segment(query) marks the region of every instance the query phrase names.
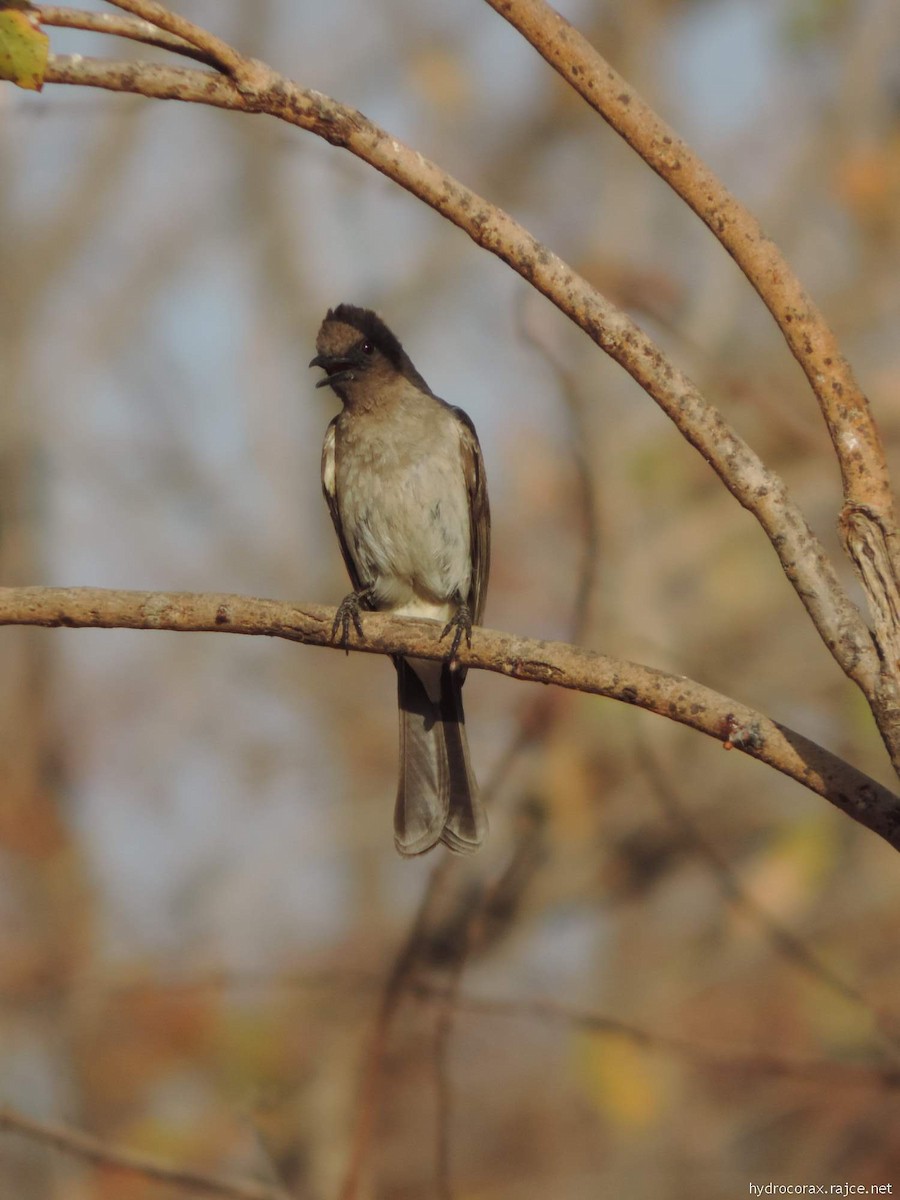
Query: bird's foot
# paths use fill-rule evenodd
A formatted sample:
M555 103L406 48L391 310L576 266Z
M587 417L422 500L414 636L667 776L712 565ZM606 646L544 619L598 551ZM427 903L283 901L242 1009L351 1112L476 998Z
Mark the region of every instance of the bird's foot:
M331 632L331 641L337 641L349 653L348 647L350 626L352 622L359 640L365 640L360 617L361 606L370 598L374 589L370 586L349 594L343 599L337 609Z
M443 629L441 635L442 640L453 629L453 638L447 658L451 662L455 657L463 637L465 636L467 647L471 647L472 639L472 623L471 612L468 605L464 602L459 605L456 612Z

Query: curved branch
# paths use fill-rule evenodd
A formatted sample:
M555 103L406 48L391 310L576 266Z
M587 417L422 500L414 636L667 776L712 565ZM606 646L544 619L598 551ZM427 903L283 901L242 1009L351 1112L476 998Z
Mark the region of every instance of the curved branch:
M867 401L839 348L834 334L775 243L768 238L754 215L728 191L704 161L665 123L627 81L618 74L588 40L544 0L487 0L631 147L690 207L731 255L771 313L816 395L839 461L846 502L872 507L894 526L896 521L885 453Z
M816 396L839 462L844 499L839 525L846 550L865 592L880 654L880 671L874 686L863 687L897 770L900 774L900 596L900 534L884 448L866 398L823 315L804 288L779 248L765 233L755 216L727 190L714 173L572 25L544 0L487 0L692 209L731 255L774 318ZM877 558L877 581L870 564Z
M238 77L250 62L227 43L191 21L174 13L157 0L110 0L115 6L186 42L206 55L227 74Z
M575 322L652 396L691 444L703 455L738 501L757 518L776 550L784 570L837 663L870 697L876 687L880 663L868 629L841 586L833 566L783 483L735 432L686 375L676 369L640 328L506 213L467 188L417 152L393 138L362 115L313 90L305 90L255 60L246 60L238 83L215 73L182 68L51 55L45 81L98 87L249 112L263 112L310 131L359 157L453 222L482 247L502 259Z
M479 628L471 648L459 647L458 660L469 667L619 700L648 710L695 729L788 775L900 849L900 798L819 745L754 710L689 679L563 643L547 642ZM0 625L122 628L184 632L221 632L274 637L334 649L331 633L335 609L322 606L293 604L228 594L164 593L83 588L0 588ZM448 646L439 636L440 622L403 620L379 612L362 614L365 641L351 647L367 653L398 654L437 660L445 658Z

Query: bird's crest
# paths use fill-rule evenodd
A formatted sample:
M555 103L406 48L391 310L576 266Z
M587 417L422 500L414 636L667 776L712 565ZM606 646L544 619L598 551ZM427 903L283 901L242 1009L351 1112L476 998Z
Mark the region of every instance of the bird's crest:
M371 342L391 362L395 369L419 388L429 394L433 394L429 386L417 370L397 337L374 311L350 304L343 303L328 311L323 322L323 329L330 321L346 325L358 331L366 340Z
M364 337L375 345L394 365L398 370L402 370L407 357L399 340L374 311L349 304L341 304L329 310L324 321L335 321L349 326L357 330Z

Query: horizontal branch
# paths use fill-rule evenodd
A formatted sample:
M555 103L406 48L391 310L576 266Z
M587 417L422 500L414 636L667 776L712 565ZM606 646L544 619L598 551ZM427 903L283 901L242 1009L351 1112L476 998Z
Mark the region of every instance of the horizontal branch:
M664 1033L612 1015L542 996L492 995L451 989L442 977L422 969L406 982L404 989L421 1000L451 1001L453 1009L461 1014L507 1021L531 1021L543 1026L557 1024L585 1034L627 1040L638 1048L682 1058L698 1068L752 1074L791 1077L822 1083L900 1090L900 1067L876 1045L860 1046L853 1060L798 1058L771 1051L695 1042L682 1035ZM274 993L323 989L329 996L383 989L384 972L342 967L284 972L224 967L194 974L161 977L160 987L179 995L209 992ZM89 984L94 995L99 985L104 995L121 996L130 993L136 984L99 979L93 973Z
M454 223L482 247L503 260L579 326L644 388L712 467L737 500L756 517L772 543L785 572L824 641L844 672L870 696L875 689L881 667L869 631L845 592L832 565L780 477L769 469L682 372L677 369L637 325L504 211L489 203L410 147L397 140L359 113L314 90L304 89L258 61L246 59L227 76L206 71L144 63L51 55L45 77L47 82L96 87L273 116L311 132L353 153Z
M845 813L900 849L900 798L819 745L758 712L692 680L563 643L542 641L480 628L475 631L472 648L460 647L459 659L464 666L610 698L652 711L703 733L774 768L830 801ZM330 635L336 610L318 605L300 605L228 594L163 593L85 588L0 588L0 625L121 628L183 632L217 632L276 637L315 646L335 648ZM350 647L367 653L404 654L435 660L445 657L448 644L440 638L440 623L395 618L382 613L362 614L365 640Z
M93 1136L60 1124L40 1121L5 1107L0 1107L0 1133L16 1134L99 1167L132 1175L197 1195L221 1197L225 1200L290 1200L289 1195L281 1188L260 1183L224 1180L204 1173L172 1166L141 1154L116 1148Z
M489 1017L532 1020L542 1024L559 1024L584 1034L620 1038L640 1048L680 1057L698 1068L738 1074L784 1077L808 1081L817 1085L873 1087L893 1091L900 1089L900 1068L889 1062L860 1063L794 1058L763 1051L739 1051L729 1048L695 1043L685 1038L651 1031L615 1017L580 1009L551 999L507 999L476 996L464 992L453 994L453 1006L460 1012ZM428 998L443 998L450 992L446 985L418 979L409 985L412 992Z

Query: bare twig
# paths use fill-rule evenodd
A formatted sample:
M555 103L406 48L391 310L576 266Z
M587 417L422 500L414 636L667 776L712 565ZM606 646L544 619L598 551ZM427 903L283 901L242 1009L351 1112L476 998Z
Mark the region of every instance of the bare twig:
M541 641L479 628L472 647L459 647L458 658L466 666L619 700L652 711L704 733L792 777L900 849L900 800L883 786L808 739L756 711L691 680L563 643ZM184 632L219 632L276 637L323 647L332 646L331 632L335 609L317 605L297 605L227 594L164 593L83 588L25 588L0 588L0 625L23 625L139 629ZM438 660L447 655L437 622L404 620L373 612L362 617L365 640L353 647L366 653L403 654Z
M149 1157L111 1147L101 1140L63 1125L35 1120L8 1108L0 1108L0 1132L16 1134L87 1162L97 1167L137 1176L161 1184L182 1189L196 1195L216 1196L231 1200L291 1200L287 1192L279 1188L253 1182L223 1180L203 1173L169 1166Z
M570 640L581 644L587 634L596 582L597 566L601 554L594 459L590 451L584 407L574 372L568 369L551 348L528 323L524 306L519 306L517 327L523 340L543 358L552 371L565 404L571 454L578 484L579 512L583 529L580 564L574 595Z
M101 33L138 42L185 56L210 66L217 66L216 60L205 51L141 18L106 12L85 11L61 6L42 5L40 9L40 24L49 27L71 28L88 32Z
M174 13L156 0L110 0L115 6L183 40L204 54L227 74L239 81L243 73L252 68L252 61L246 59L227 43L196 24Z
M453 1194L450 1148L453 1110L453 1092L451 1074L451 1049L458 1018L462 1009L459 1000L464 974L471 956L493 945L513 927L525 892L544 856L544 823L542 814L529 809L526 804L524 816L509 859L500 874L488 884L480 883L469 891L456 935L448 949L442 987L426 976L423 983L433 988L436 1009L434 1027L434 1053L433 1060L436 1100L436 1188L439 1200L452 1200Z
M825 1081L897 1090L900 1086L900 1070L892 1064L852 1064L821 1060L799 1059L753 1051L742 1053L732 1049L698 1045L685 1039L649 1031L616 1018L578 1009L552 1000L508 1000L483 998L461 993L456 1001L461 1012L513 1019L517 1018L556 1023L588 1033L623 1038L640 1047L676 1055L700 1068L807 1079L819 1085ZM411 989L425 997L439 996L445 989L424 981L416 981Z
M795 1077L821 1083L825 1082L900 1090L900 1068L884 1060L873 1046L871 1060L859 1061L801 1058L775 1053L699 1044L689 1039L652 1030L620 1018L541 997L529 998L480 995L463 991L455 993L454 1004L459 1014L508 1021L525 1020L543 1024L560 1024L577 1031L603 1037L620 1037L640 1048L681 1058L699 1068L790 1078ZM223 969L189 978L180 977L169 984L174 990L186 992L226 989L255 990L350 987L354 992L381 987L381 977L371 973L342 969L287 974ZM409 981L407 993L431 1003L445 999L451 990L446 983L422 975ZM135 985L131 983L101 985L117 992L129 992ZM97 980L90 980L91 989L97 988Z
M824 641L844 671L871 696L879 675L879 661L868 630L846 595L827 556L780 478L769 470L684 374L676 369L636 325L507 214L468 189L429 160L380 129L360 113L314 91L305 90L257 62L241 74L240 85L224 77L182 68L51 55L45 81L96 87L251 112L264 112L314 133L360 157L464 230L476 243L501 258L573 320L656 400L690 443L703 455L738 501L756 516L774 546L785 571Z
M472 911L468 917L448 968L446 986L436 997L437 1009L434 1022L433 1065L436 1104L435 1127L435 1181L438 1200L452 1200L453 1192L451 1173L451 1135L452 1117L451 1046L454 1029L458 995L469 952L473 927L483 902L483 890L480 886L472 898Z
M357 1200L375 1127L375 1119L380 1097L383 1068L391 1027L419 959L427 933L433 903L440 895L444 884L453 870L454 860L444 857L433 870L407 936L397 952L383 985L381 997L368 1049L349 1161L340 1192L340 1200Z

